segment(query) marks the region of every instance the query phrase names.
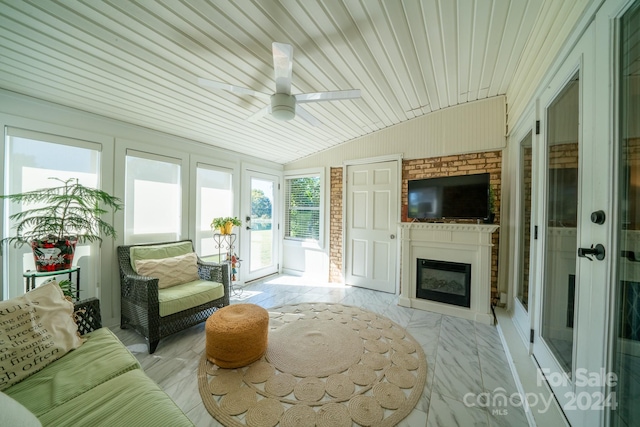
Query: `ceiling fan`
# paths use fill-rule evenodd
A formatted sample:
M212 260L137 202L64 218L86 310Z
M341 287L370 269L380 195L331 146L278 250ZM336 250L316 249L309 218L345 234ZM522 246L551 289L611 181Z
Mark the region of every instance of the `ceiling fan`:
M270 104L247 118L250 121L256 121L268 114L279 120L291 120L297 115L312 125L317 127L321 124L316 118L298 104L314 102L354 99L361 97L360 89L295 94L291 94L291 86L293 62L293 47L288 44L274 42L272 44L276 89L274 95L246 88L202 78L198 78L198 83L203 86L229 91L241 95L250 95L270 99Z

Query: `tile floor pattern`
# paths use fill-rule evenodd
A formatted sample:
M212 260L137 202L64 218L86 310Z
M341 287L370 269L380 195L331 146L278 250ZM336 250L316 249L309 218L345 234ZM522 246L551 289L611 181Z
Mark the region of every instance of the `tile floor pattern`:
M253 303L266 308L305 302L332 302L361 307L385 316L402 326L421 344L427 357L428 373L424 393L412 413L398 425L406 427L503 426L508 427L529 426L521 406L510 405L504 406L500 396L512 397L517 391L496 327L444 315L398 306L398 296L360 288L331 284L311 283L308 279L286 276L280 276L246 286L241 295L231 297L231 303ZM138 359L146 373L164 389L198 427L221 426L205 409L200 397L197 384L198 363L205 347L204 322L161 341L155 353L149 356L145 340L133 331L114 328L116 334ZM493 407L487 400L494 402Z

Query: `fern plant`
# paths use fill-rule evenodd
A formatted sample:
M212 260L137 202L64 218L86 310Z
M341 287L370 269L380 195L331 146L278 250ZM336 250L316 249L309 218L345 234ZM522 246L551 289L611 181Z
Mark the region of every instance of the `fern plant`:
M105 208L111 208L114 212L123 208L120 199L100 190L84 186L75 178L64 180L56 178L49 178L61 182L59 186L39 189L22 193L0 196L13 202L25 204L39 204L43 206L17 212L9 217L13 221L17 222L14 227L15 235L3 238L2 242L7 242L19 247L34 241L44 241L55 242L63 240L73 240L79 243L88 242L102 242L102 235L116 238L116 229L101 217L108 212Z

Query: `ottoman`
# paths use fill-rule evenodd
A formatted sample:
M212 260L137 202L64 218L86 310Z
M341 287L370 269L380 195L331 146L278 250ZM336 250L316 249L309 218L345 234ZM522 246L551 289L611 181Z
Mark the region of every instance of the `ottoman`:
M206 351L207 359L221 368L236 368L245 366L259 359L265 353L267 346L269 316L267 310L254 304L232 304L218 310L206 320Z

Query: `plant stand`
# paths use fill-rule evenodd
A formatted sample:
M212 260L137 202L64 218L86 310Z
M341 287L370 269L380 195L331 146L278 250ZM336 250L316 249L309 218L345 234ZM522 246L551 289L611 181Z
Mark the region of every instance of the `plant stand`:
M72 273L76 272L76 279L75 283L76 291L76 301L80 300L80 272L81 268L78 266L68 269L45 272L40 272L33 270L28 270L22 274L25 279L25 293L36 288L36 278L43 277L47 277L59 275L68 274L69 281L72 281Z
M224 234L214 233L213 237L214 239L215 245L218 250L219 263L225 262L229 264L229 280L230 290L233 295L238 297L242 295L244 289L234 286L234 282L237 281L237 270L240 266L241 261L237 256L235 252L237 237L236 233ZM223 254L225 259L223 261Z

